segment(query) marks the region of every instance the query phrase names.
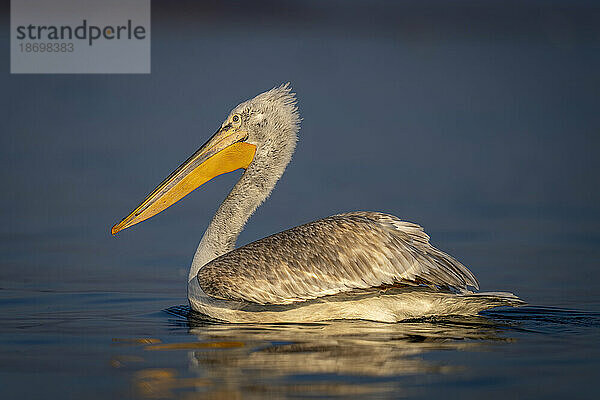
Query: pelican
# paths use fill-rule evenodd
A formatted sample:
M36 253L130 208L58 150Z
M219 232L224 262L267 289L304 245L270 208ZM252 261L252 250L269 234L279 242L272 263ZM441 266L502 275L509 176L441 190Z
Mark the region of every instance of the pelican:
M340 214L311 222L261 239L235 249L236 240L251 215L269 195L292 158L300 126L296 95L287 83L258 95L234 108L213 136L145 198L143 202L111 230L113 235L159 213L216 176L240 169L244 172L215 214L197 247L188 276L188 298L191 309L214 319L237 323L309 322L340 319L359 319L386 322L449 314L467 315L500 305L518 305L521 301L511 293L473 293L480 287L473 273L454 258L431 245L428 236L420 226L385 213L360 211Z

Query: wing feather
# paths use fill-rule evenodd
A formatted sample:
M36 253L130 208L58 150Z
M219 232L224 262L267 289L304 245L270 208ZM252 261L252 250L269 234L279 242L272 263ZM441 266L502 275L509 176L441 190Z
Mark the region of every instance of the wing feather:
M403 221L391 215L372 212L354 212L336 215L293 228L248 244L221 256L204 266L198 273L198 280L204 292L215 298L251 302L261 304L288 304L357 289L363 289L398 283L423 283L428 285L459 290L463 290L470 286L478 288L478 281L467 268L452 257L429 244L429 237L419 225Z

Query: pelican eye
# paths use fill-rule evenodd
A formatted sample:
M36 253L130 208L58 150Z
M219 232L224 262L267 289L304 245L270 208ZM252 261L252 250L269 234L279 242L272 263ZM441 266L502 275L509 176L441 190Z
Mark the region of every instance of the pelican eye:
M239 126L241 123L241 118L238 114L234 114L231 120L232 122L235 126Z

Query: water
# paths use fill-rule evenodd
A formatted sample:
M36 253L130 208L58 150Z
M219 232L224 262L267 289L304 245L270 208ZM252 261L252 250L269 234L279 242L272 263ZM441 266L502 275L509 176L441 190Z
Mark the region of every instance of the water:
M306 397L439 398L594 398L599 365L600 291L600 191L598 187L600 105L600 15L594 3L501 3L475 7L468 3L420 5L353 2L347 5L291 2L241 8L230 4L206 6L183 3L177 8L153 4L152 75L11 76L2 62L1 98L0 177L5 189L0 199L0 380L5 398L301 398ZM268 202L259 209L240 238L240 244L333 213L360 209L386 211L424 226L435 244L469 265L486 291L504 290L516 293L529 304L523 308L494 310L473 318L443 318L388 325L361 321L300 325L223 325L187 315L184 283L195 246L216 208L239 176L239 172L220 177L160 215L111 238L108 230L216 130L231 107L260 91L289 80L297 90L304 119L296 155ZM8 48L7 28L2 30L0 41Z

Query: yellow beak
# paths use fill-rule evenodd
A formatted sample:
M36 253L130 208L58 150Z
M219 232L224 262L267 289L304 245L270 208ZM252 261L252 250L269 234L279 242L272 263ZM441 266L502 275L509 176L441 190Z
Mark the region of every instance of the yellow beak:
M139 206L119 223L112 227L111 232L114 236L120 231L145 220L159 213L172 205L191 192L216 176L242 168L246 169L255 157L256 145L243 142L247 137L247 132L237 130L229 125L223 127L186 161L170 175L155 189L146 198Z

